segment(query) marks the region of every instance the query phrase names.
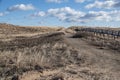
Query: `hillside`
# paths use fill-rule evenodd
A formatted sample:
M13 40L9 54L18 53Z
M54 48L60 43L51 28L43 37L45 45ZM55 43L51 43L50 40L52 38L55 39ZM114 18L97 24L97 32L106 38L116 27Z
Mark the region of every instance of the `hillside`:
M50 32L59 30L61 28L54 28L50 27L52 28L48 27L34 27L34 26L32 27L30 26L31 27L27 26L23 27L25 26L11 25L13 24L0 23L0 34L17 34L30 33L43 32Z
M52 27L54 28L50 27L42 27L36 26L38 27L32 26L34 27L28 26L21 26L9 24L4 23L0 23L0 39L4 41L5 40L9 40L14 38L15 37L21 37L25 36L23 37L27 36L25 37L29 36L33 36L34 35L46 33L58 31L62 30L62 28L56 27L57 28Z
M47 28L47 29L43 27L27 27L13 26L15 25L6 26L9 24L2 24L1 23L0 28L2 32L0 38L0 79L5 80L119 80L120 70L120 54L119 49L120 45L120 40L111 38L109 40L106 36L105 38L98 35L98 36L91 33L83 32L78 33L74 31L75 28L62 29L60 28ZM8 37L4 36L7 34ZM6 31L8 31L8 35ZM77 33L77 37L75 37L76 35ZM27 34L22 34L25 33ZM117 48L112 48L115 47Z

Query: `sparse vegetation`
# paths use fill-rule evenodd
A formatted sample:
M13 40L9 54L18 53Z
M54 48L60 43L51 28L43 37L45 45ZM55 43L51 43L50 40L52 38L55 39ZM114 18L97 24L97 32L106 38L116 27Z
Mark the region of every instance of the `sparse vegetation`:
M99 35L94 35L93 33L87 32L79 32L81 31L77 32L71 37L76 38L83 38L87 40L85 41L87 41L91 44L95 46L97 46L101 48L102 50L104 46L104 49L106 47L107 48L111 48L109 49L115 50L119 52L120 52L120 42L119 38L116 40L112 38L110 39L107 37L102 37Z
M67 66L65 65L71 64L75 62L75 63L79 63L83 62L81 56L78 56L78 52L71 47L64 43L63 40L64 40L62 36L65 34L61 32L57 32L59 33L53 33L41 35L41 36L39 35L28 38L15 38L14 40L6 42L1 42L0 47L1 45L0 54L0 68L1 68L0 72L0 76L4 78L2 79L7 79L9 80L9 77L13 78L12 77L13 75L18 74L20 75L27 71L36 70L42 72L44 68L45 69L48 69L60 67Z
M0 38L0 80L119 80L120 68L119 70L120 65L120 61L119 54L113 54L112 51L113 50L119 53L120 49L120 47L119 40L115 41L111 39L109 40L105 38L102 38L93 34L83 32L75 33L73 28L71 29L62 29L64 28L57 29L59 28L53 29L46 29L42 31L43 28L39 29L37 28L38 31L31 31L32 28L29 29L27 28L14 26L14 27L12 26L14 25L8 26L14 28L15 27L16 32L15 33L9 28L7 28L5 23L5 30L3 26L1 29ZM10 30L11 30L11 34L7 35L7 37L5 36L7 32L4 31L9 31L8 33L10 33ZM28 34L29 35L23 35L21 32ZM101 47L106 47L109 49L105 49ZM99 49L95 47L100 47ZM24 30L27 29L29 30Z

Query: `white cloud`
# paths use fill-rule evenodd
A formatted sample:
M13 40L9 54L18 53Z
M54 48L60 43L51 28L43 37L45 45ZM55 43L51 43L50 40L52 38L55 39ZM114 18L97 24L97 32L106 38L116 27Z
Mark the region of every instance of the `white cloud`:
M48 2L60 3L67 1L68 0L45 0Z
M33 17L42 17L46 15L47 14L43 11L38 11L40 12L37 12L31 15Z
M0 17L3 16L5 16L3 15L5 14L0 12Z
M75 0L76 3L81 3L85 1L86 0Z
M104 1L96 1L93 3L86 5L85 7L89 9L90 8L103 8L108 9L120 7L120 1L116 0L108 0Z
M82 22L86 23L84 22L97 21L107 21L105 22L114 21L120 21L120 10L108 11L95 11L81 12L83 11L73 9L69 7L65 7L61 8L57 8L49 9L45 12L41 11L36 13L32 15L32 17L35 16L43 17L46 16L50 17L54 17L61 21L70 22L77 22L84 23Z
M89 13L85 15L91 15L93 20L104 21L102 20L107 21L111 21L112 19L112 17L107 13L109 12L101 11L96 12L94 11L89 11ZM89 18L89 17L88 16L88 18Z
M65 7L63 8L49 9L48 12L49 15L57 18L62 21L71 22L85 22L93 20L103 21L101 20L107 21L111 21L112 19L111 15L109 14L107 13L109 12L101 11L97 12L93 11L90 11L87 13L80 11L75 10L69 7Z
M14 5L8 8L7 10L10 11L23 10L23 11L30 10L34 10L36 8L31 4L25 4L27 5L23 4L16 4L18 5Z
M90 11L86 13L84 12L75 10L69 7L64 7L64 8L50 9L48 10L48 14L53 16L59 19L60 20L68 22L88 22L93 20L102 21L107 21L105 22L114 21L120 21L120 11L116 10L112 11Z
M80 19L79 18L85 15L83 12L79 11L77 11L69 7L64 7L62 8L50 9L48 10L48 14L51 16L53 16L59 19L60 20L70 22L80 22Z
M94 1L92 0L73 0L77 3L89 2Z
M111 11L110 10L109 15L112 16L113 21L120 21L120 10L113 10L115 11Z
M0 17L5 16L7 14L9 14L9 12L0 12Z
M108 21L106 22L113 21L120 21L120 11L115 10L113 11L108 11L110 12L104 11L90 11L87 13L86 14L82 19L85 20L91 21L91 20L104 21Z

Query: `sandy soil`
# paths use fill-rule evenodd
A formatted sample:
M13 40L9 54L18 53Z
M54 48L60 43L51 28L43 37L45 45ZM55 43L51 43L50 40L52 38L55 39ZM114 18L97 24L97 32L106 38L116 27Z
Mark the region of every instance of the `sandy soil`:
M84 59L86 59L84 64L78 65L80 64L76 65L78 64L72 64L62 68L49 70L43 71L43 73L34 72L30 72L26 73L22 76L20 80L120 80L119 78L120 72L120 54L116 51L114 51L110 49L100 49L96 47L91 45L87 42L82 39L75 38L71 38L72 35L67 33L66 33L65 37L63 38L65 38L65 42L69 45L70 45L74 48L78 50L79 50L79 52L81 56L85 56L86 58Z
M0 80L52 80L120 80L120 51L113 49L114 46L115 48L118 43L117 47L119 50L119 40L120 42L119 38L117 42L116 42L111 39L107 40L108 38L107 39L99 38L100 37L94 35L95 40L93 38L89 40L90 39L85 37L81 38L72 38L75 32L73 26L73 29L67 28L69 29L62 28L58 28L38 27L32 27L30 28L4 24L0 24ZM95 46L97 45L101 45L102 42L104 45L109 44L113 47L112 48L108 47ZM86 33L84 34L88 34L90 33ZM83 33L82 36L84 36Z

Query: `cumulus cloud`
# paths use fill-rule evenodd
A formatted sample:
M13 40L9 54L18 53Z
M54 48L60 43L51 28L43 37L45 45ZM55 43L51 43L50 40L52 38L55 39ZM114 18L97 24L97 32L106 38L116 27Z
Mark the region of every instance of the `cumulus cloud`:
M120 10L113 10L115 11L111 11L108 13L111 17L112 16L113 21L120 21Z
M80 19L86 20L90 20L88 21L92 20L103 21L108 21L106 22L113 21L120 21L120 11L115 10L113 11L108 11L110 12L104 11L89 11L88 14L87 12L85 16Z
M50 17L54 17L61 21L68 22L75 22L86 23L91 21L95 21L93 20L98 21L107 21L105 22L114 21L120 21L120 11L119 10L109 11L95 11L81 12L83 11L73 9L69 7L65 7L61 8L57 8L49 9L45 12L41 11L36 13L33 13L35 14L31 16L37 16L42 17L46 16Z
M68 0L45 0L48 2L60 3L67 1Z
M49 15L57 18L62 21L73 22L80 22L80 19L79 18L85 15L85 13L80 11L75 10L69 7L63 7L63 8L49 9L48 12Z
M10 11L22 10L25 11L30 10L34 10L36 8L31 4L25 4L27 5L23 4L16 4L18 5L14 5L8 8L7 10Z
M104 21L102 20L107 21L112 21L113 19L112 20L113 15L115 15L119 12L113 12L99 11L98 12L94 11L90 11L86 13L84 12L75 10L69 7L65 7L63 8L49 9L48 12L49 15L57 18L62 21L71 22L82 22L80 23L84 22L88 22L92 20ZM115 17L114 18L115 20Z
M86 15L82 18L86 20L86 19L91 20L93 20L104 21L102 20L107 21L111 21L112 19L112 17L107 13L109 12L101 11L98 12L94 11L90 11L87 13L86 14Z
M103 8L108 9L120 7L120 1L118 0L108 0L104 1L96 1L93 3L86 5L85 7L89 9L90 8Z

